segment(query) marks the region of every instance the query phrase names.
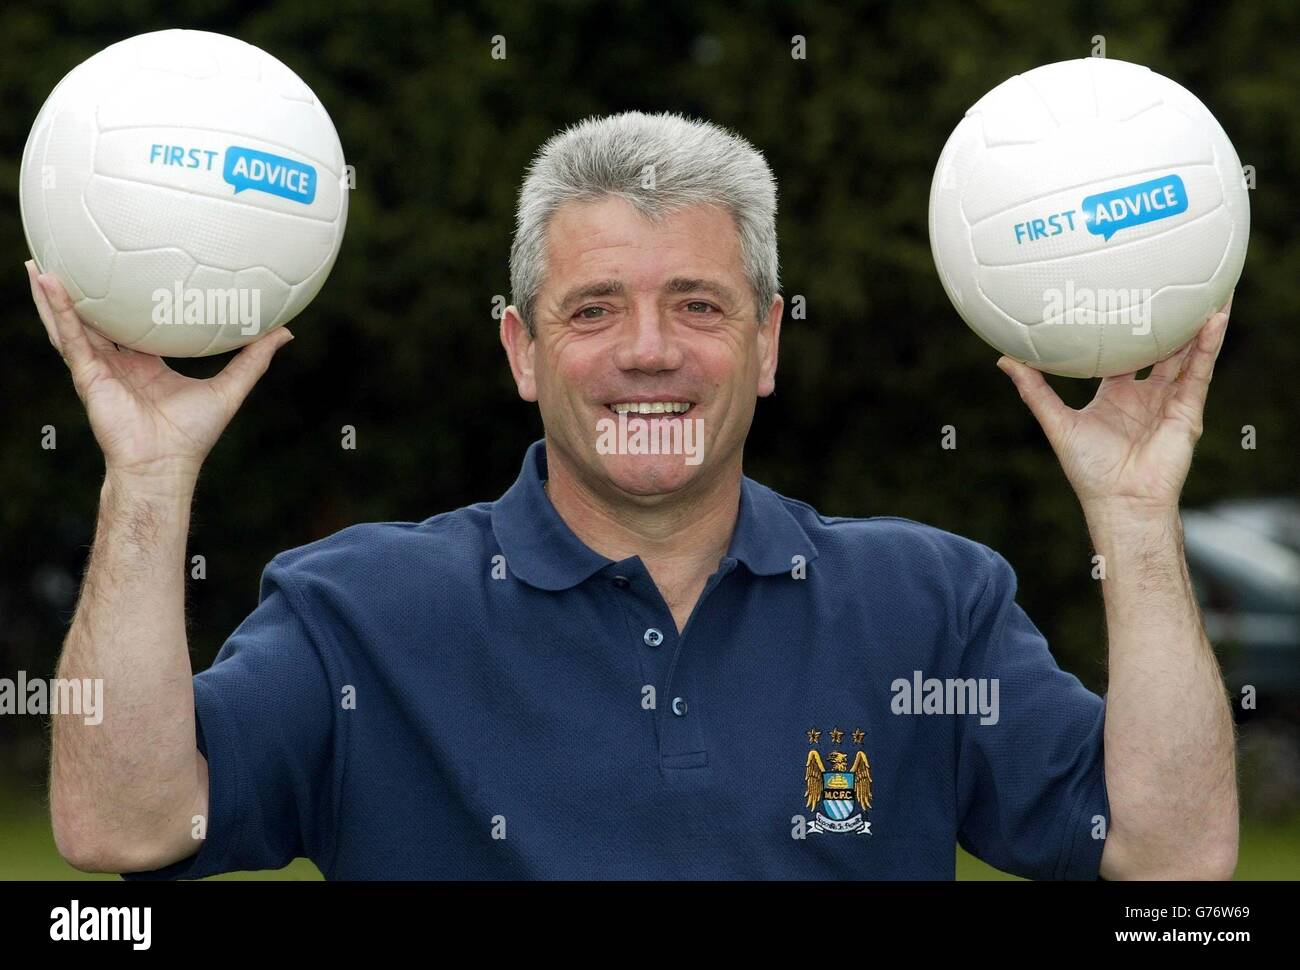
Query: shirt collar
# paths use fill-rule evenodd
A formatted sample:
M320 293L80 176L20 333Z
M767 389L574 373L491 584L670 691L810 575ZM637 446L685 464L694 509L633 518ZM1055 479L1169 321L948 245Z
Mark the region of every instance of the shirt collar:
M542 487L548 473L544 439L534 442L527 450L518 479L492 507L493 532L506 558L507 567L516 577L539 589L555 591L574 587L613 562L589 548L567 527ZM818 556L815 545L776 492L742 475L740 512L727 557L745 565L754 574L767 576L790 572L800 556L807 563Z

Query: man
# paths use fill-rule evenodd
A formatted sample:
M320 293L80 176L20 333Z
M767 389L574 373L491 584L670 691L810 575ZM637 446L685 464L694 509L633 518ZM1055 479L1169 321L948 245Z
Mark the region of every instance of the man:
M287 334L263 337L207 382L179 377L156 358L119 349L80 323L57 282L33 274L33 293L52 340L68 364L107 462L95 543L58 674L104 677L110 704L98 728L61 718L54 723L51 810L59 851L78 868L174 878L279 866L305 854L329 877L952 878L956 843L1006 871L1037 878L1229 878L1235 865L1237 822L1232 724L1216 662L1202 630L1184 566L1177 509L1228 308L1145 380L1106 379L1088 409L1067 410L1035 370L1000 360L1048 435L1082 504L1098 553L1104 556L1110 684L1105 702L1056 667L1043 638L1016 604L1013 571L992 549L900 518L829 519L742 476L742 450L758 398L773 393L784 300L778 295L774 180L761 154L726 130L674 116L630 113L585 122L553 138L536 157L521 191L511 263L513 299L500 333L521 397L538 403L546 430L504 497L414 523L363 524L276 557L264 571L260 601L209 669L192 678L186 646L182 583L188 510L200 464Z

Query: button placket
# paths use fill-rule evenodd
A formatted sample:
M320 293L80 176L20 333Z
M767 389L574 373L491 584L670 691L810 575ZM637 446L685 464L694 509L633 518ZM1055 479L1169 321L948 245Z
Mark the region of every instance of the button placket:
M635 701L639 702L646 685L654 689L654 709L641 711L653 726L655 750L662 750L663 738L658 713L666 701L664 695L672 654L665 649L668 637L663 633L662 620L656 608L661 599L653 594L653 587L648 574L640 564L623 562L609 575L610 593L623 617L627 639L616 645L625 650L629 642L635 653L640 679L636 687ZM651 640L658 640L654 646L649 645Z
M706 635L709 628L706 613L708 603L715 589L737 564L735 559L724 559L705 587L685 628L677 638L672 661L663 685L664 697L660 705L660 741L661 765L677 769L707 767L707 747L704 723L696 710L698 698L692 693L693 679L690 671L691 665L683 662L687 639L700 636L699 623L704 622Z

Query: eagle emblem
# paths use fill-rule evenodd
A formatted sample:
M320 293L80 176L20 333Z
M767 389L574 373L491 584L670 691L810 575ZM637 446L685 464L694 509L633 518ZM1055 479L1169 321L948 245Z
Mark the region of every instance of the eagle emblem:
M849 755L839 750L831 750L827 755L829 770L816 747L821 735L820 730L812 729L808 731L809 743L815 746L808 753L805 770L805 803L808 810L815 812L815 818L808 826L808 832L853 832L870 835L870 823L864 816L872 806L873 785L869 761L864 751L859 748L850 764ZM837 728L830 732L832 744L839 745L845 733ZM855 745L861 746L865 733L855 729L852 734ZM822 811L816 811L820 802Z

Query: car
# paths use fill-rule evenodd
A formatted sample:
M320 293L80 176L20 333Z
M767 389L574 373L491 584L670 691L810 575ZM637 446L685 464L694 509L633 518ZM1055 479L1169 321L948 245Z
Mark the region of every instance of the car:
M1229 686L1236 693L1248 685L1277 704L1300 709L1300 501L1289 499L1230 500L1207 509L1183 511L1184 537L1188 565L1208 635L1220 657Z

